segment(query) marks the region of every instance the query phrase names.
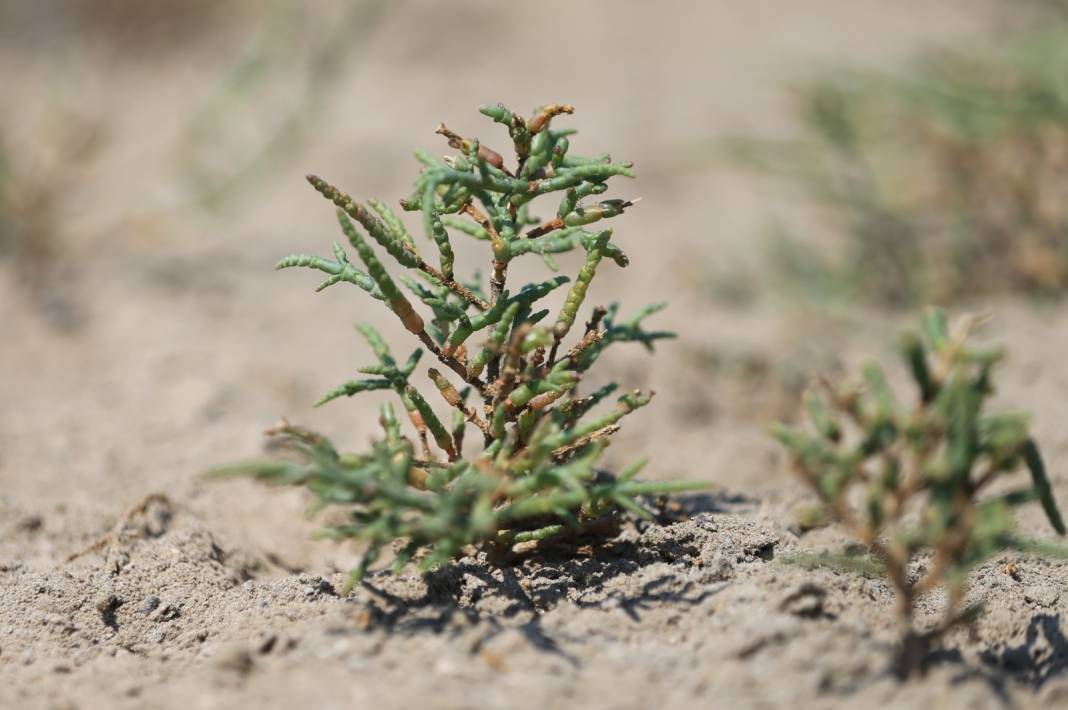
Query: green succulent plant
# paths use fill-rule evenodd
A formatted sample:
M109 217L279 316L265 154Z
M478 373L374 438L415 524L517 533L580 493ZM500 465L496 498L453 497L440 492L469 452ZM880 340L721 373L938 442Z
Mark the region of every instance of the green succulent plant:
M924 319L922 335L910 334L903 339L903 356L916 386L917 396L913 404L900 404L878 364L865 366L863 386L835 386L825 381L821 392L809 391L805 398L810 430L779 426L773 432L788 451L797 473L817 496L828 518L839 523L874 553L874 559L831 560L869 573L881 570L896 591L902 638L897 668L904 677L922 670L927 650L949 630L976 617L979 607L964 607L969 571L992 555L1008 549L1062 555L1060 549L1023 537L1016 531L1013 508L1038 501L1055 532L1066 533L1038 447L1030 433L1026 415L986 412L986 402L993 392L992 370L1004 355L1000 348L973 348L966 340L978 318L967 318L951 331L943 311L931 308ZM947 590L944 617L934 628L921 632L913 627L916 598L941 586ZM1021 467L1030 474L1025 484L993 489L995 483L1009 483ZM916 568L925 559L926 568Z
M515 152L516 164L510 169L500 154L441 125L437 130L457 153L439 158L418 150L415 155L423 167L412 195L400 203L405 211L419 212L429 248L416 241L397 214L377 199L361 204L317 176L307 176L312 186L335 205L341 228L358 261L335 242L332 258L300 253L280 260L278 268L307 267L327 274L319 290L345 281L384 304L422 346L400 360L371 326L359 326L377 361L359 370L365 377L345 382L322 397L317 404L370 391L392 391L400 401L415 435L405 434L391 404L381 405L379 420L385 435L364 453L341 453L324 436L286 423L270 432L274 448L287 455L221 468L216 474L253 476L267 482L308 487L321 506L344 506L352 515L346 523L325 530L328 537L361 541L367 548L349 583L358 582L387 546L395 549L394 571L416 558L423 570L448 562L471 544L503 551L517 544L545 541L605 527L619 509L648 517L639 497L694 488L694 483L638 482L641 461L612 476L597 465L622 418L649 403L653 393L627 392L605 411L593 411L618 388L614 383L580 395L580 381L609 346L635 341L651 351L655 342L674 334L644 329L643 322L663 305L650 306L627 318L619 317L616 305L595 308L571 339L591 282L605 259L625 267L629 260L600 223L624 213L635 200L599 199L614 176L634 177L631 164L611 162L610 156L580 157L569 152L571 130L553 128L552 118L574 111L568 104L549 104L525 119L500 105L481 107L481 112L506 128ZM573 283L564 275L510 290L507 280L510 263L532 253L556 271L555 253L584 251L585 261ZM452 242L457 237L485 242L491 251L488 282L457 277ZM542 220L533 215L535 199L557 194L554 216ZM555 316L539 303L552 292L567 286L566 298ZM421 357L428 351L439 367L420 368Z

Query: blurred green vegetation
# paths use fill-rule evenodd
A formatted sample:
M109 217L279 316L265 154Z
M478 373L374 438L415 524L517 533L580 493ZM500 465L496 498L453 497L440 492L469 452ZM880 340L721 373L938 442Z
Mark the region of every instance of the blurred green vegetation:
M17 135L0 122L0 265L8 264L21 289L35 306L57 327L68 329L77 326L81 316L75 300L68 292L73 281L72 266L65 258L61 224L65 210L64 200L85 178L108 139L99 122L70 110L49 107L35 115L35 131L33 136Z
M784 141L744 139L731 144L733 154L748 164L800 186L806 204L817 207L821 222L831 227L830 242L787 226L776 232L773 255L781 281L820 299L858 299L891 308L969 300L989 294L1011 292L1057 297L1068 289L1068 14L1053 11L1041 27L1022 31L991 48L932 52L900 72L838 71L801 86L797 92L801 137Z
M305 4L291 0L271 0L259 14L260 24L237 59L221 76L216 90L188 117L176 148L183 181L198 204L209 209L223 208L295 154L313 132L330 103L335 84L357 51L364 48L388 14L386 0L361 0L337 5L328 11L308 12Z
M110 239L127 225L169 221L160 218L248 206L242 201L296 156L332 106L338 80L381 26L390 6L383 0L358 0L328 5L314 12L295 0L272 0L221 5L199 0L183 3L139 3L132 0L63 0L54 5L0 4L0 33L40 71L41 81L15 86L0 116L0 267L14 275L45 313L60 313L63 328L73 323L73 296L65 299L69 306L54 307L59 286L74 292L75 247L86 249L94 239ZM144 141L121 128L122 104L102 107L81 99L77 84L92 85L113 70L149 64L166 72L170 56L203 52L213 36L216 44L233 47L204 78L203 92L181 108L172 131L163 130ZM107 179L108 167L117 160L129 163L161 152L168 158L152 198L110 210L91 202L92 182ZM83 61L77 82L71 80L73 58ZM41 47L64 46L65 52L44 53ZM96 223L87 228L85 214L91 214Z

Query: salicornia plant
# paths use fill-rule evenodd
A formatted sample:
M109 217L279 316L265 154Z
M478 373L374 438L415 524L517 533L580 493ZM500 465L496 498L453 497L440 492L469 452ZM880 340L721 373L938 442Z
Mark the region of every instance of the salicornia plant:
M322 504L351 508L349 522L327 529L327 536L364 542L366 551L349 584L360 579L386 546L395 547L394 571L418 557L423 570L448 561L470 544L504 551L516 544L558 537L604 525L619 508L647 516L637 497L683 489L688 485L635 481L640 462L614 476L596 468L604 448L623 417L648 403L653 393L628 392L606 411L591 411L617 388L614 383L580 395L579 382L608 346L635 341L651 350L655 341L673 334L644 330L641 322L662 306L649 306L630 318L618 317L616 305L592 308L584 326L578 319L590 284L605 259L626 267L627 258L599 223L623 213L634 201L598 198L613 176L633 177L632 165L612 162L609 156L581 157L569 153L570 130L553 129L552 118L574 111L570 105L549 104L526 119L499 105L481 107L481 112L506 128L513 144L517 163L510 169L500 154L441 125L437 130L458 153L439 158L418 150L415 157L424 165L413 194L400 205L419 214L428 243L418 243L395 213L379 200L361 204L317 176L307 176L313 187L336 206L341 229L359 261L354 261L340 244L333 245L333 259L299 253L282 259L277 268L308 267L327 274L319 290L345 281L387 306L423 347L398 360L381 336L368 325L358 326L377 359L359 371L367 377L346 382L324 395L318 404L368 391L392 391L399 399L415 434L407 437L390 403L382 404L379 419L385 435L363 454L340 453L325 437L287 423L269 433L289 457L230 466L223 473L252 475L269 482L307 486ZM538 255L555 271L554 253L584 251L585 261L573 283L564 275L510 290L506 279L512 261L529 254ZM487 284L456 275L452 242L455 235L485 242L491 252ZM532 202L550 193L558 196L553 216L544 220L533 216ZM561 309L553 315L539 302L570 283ZM437 367L419 367L425 350L437 361ZM477 451L463 451L470 431L478 441Z
M864 387L836 387L826 382L822 396L810 391L805 400L813 432L778 426L774 433L789 451L800 477L811 487L830 516L871 549L896 592L902 635L898 669L903 677L922 670L927 649L950 629L975 617L978 607L964 607L969 569L1005 548L1040 552L1043 546L1016 534L1012 508L1037 500L1057 533L1065 532L1037 446L1029 433L1027 417L1019 414L987 413L984 405L993 392L992 369L1003 358L1001 349L974 349L965 341L976 319L968 318L952 331L942 311L933 309L925 317L922 336L906 336L902 349L918 393L911 405L900 404L877 364L864 368ZM936 627L921 632L914 629L914 608L917 597L942 585L946 590L945 612ZM1004 485L1021 466L1031 475L1025 486Z

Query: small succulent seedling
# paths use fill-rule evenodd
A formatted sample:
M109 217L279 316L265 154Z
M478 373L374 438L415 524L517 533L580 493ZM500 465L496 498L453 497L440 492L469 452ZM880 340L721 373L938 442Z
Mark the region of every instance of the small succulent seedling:
M649 306L630 318L619 318L616 306L593 308L583 328L578 320L590 284L605 259L626 267L628 257L611 241L612 230L595 228L629 208L635 200L599 199L613 176L633 177L632 165L612 162L608 155L586 158L569 153L569 131L552 128L553 117L574 111L570 105L549 104L526 119L499 105L481 107L481 112L507 128L517 161L511 170L500 154L441 125L437 130L458 153L440 158L417 150L416 157L424 166L413 194L400 202L404 210L418 212L430 247L416 241L393 211L376 199L364 206L317 176L307 176L313 187L336 206L341 229L359 260L355 263L340 244L333 244L333 259L303 254L283 258L277 268L308 267L327 274L319 290L342 282L355 286L390 309L421 347L399 361L376 330L358 325L378 361L359 370L367 377L348 381L324 395L318 404L368 391L392 391L399 398L415 436L405 435L391 404L382 404L379 417L385 436L364 453L344 455L322 436L287 423L272 431L276 446L296 456L230 466L220 473L252 475L268 482L307 486L322 504L351 508L351 520L326 531L329 537L361 541L367 548L349 583L359 580L387 545L396 547L394 571L418 556L423 570L448 561L469 544L503 550L524 542L536 542L602 527L619 508L647 517L637 497L695 487L691 484L636 481L641 462L612 477L596 466L620 419L649 402L653 393L628 392L607 411L591 412L617 388L614 383L580 395L579 383L607 347L635 341L652 350L654 342L673 334L644 330L641 322L662 306ZM509 290L506 277L513 260L537 254L555 271L554 253L584 251L585 261L573 283L564 275ZM454 267L453 239L456 234L486 243L490 252L488 284L459 278ZM534 199L551 194L560 195L552 217L540 220L531 212ZM567 285L566 298L554 317L539 301ZM464 453L470 430L477 434L477 451ZM437 361L437 367L419 367L425 350ZM391 275L382 252L403 273ZM451 408L451 418L438 414L441 407ZM426 252L438 252L432 264Z
M1066 530L1054 500L1041 456L1023 415L986 413L984 404L993 391L992 370L1002 357L1002 350L973 348L965 341L977 319L969 318L951 331L941 310L930 310L924 319L922 336L910 335L903 340L903 353L918 392L914 405L900 405L877 364L864 368L864 387L836 387L826 382L822 393L808 392L805 401L813 432L778 426L774 434L787 447L799 476L812 487L828 514L873 551L876 563L896 592L902 640L896 667L903 678L921 670L929 648L951 628L974 619L980 609L964 606L969 569L1005 548L1040 552L1044 546L1016 534L1012 508L1035 500L1040 503L1052 527L1061 535ZM942 585L946 591L945 615L935 627L921 632L914 627L914 608L917 597ZM1021 466L1031 474L1027 485L1010 488L1006 485Z

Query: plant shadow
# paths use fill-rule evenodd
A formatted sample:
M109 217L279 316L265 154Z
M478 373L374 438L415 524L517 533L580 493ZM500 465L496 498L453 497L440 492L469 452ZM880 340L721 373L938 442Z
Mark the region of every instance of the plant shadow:
M931 652L928 657L929 665L951 665L960 667L960 672L954 676L953 682L957 684L978 678L985 682L1005 706L1012 705L1008 690L1010 683L1022 684L1037 692L1049 681L1063 674L1068 668L1068 640L1064 633L1062 620L1059 614L1041 613L1031 618L1021 643L1010 646L997 646L980 651L978 655L978 664L968 662L958 649L941 649Z
M653 501L649 508L656 511L655 523L663 525L683 521L703 513L716 514L737 514L757 509L760 503L758 499L744 494L725 490L714 490L676 494L669 499L660 499Z
M1028 625L1023 641L1019 644L998 650L985 650L980 655L981 661L992 670L1007 675L1036 689L1040 688L1050 680L1068 669L1068 639L1064 634L1063 623L1059 614L1042 613L1033 617Z
M700 543L683 535L651 540L622 536L597 545L571 545L549 546L534 556L522 557L503 564L480 555L465 558L423 575L421 589L410 584L397 592L397 579L386 574L370 576L361 583L360 590L369 596L367 628L404 636L428 633L458 637L475 629L479 638L472 647L476 650L508 629L516 629L534 649L577 663L542 625L543 614L565 603L579 609L621 610L632 622L640 622L647 612L668 607L674 610L697 606L729 585L720 579L703 584L690 576L669 570L641 571L652 564L679 564L688 569L699 552ZM695 509L722 508L744 498L708 495L689 502Z

